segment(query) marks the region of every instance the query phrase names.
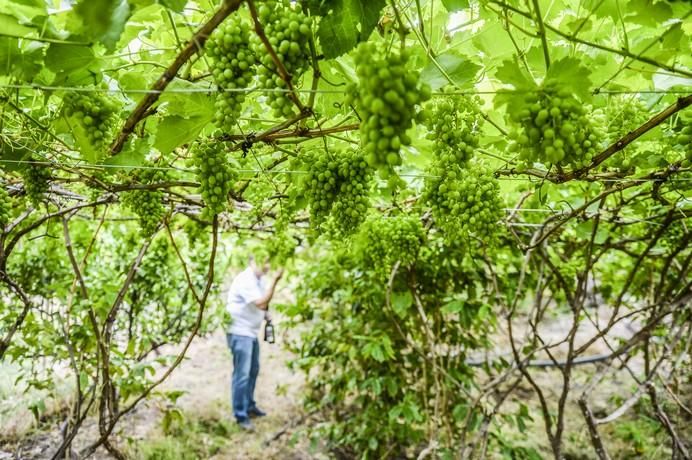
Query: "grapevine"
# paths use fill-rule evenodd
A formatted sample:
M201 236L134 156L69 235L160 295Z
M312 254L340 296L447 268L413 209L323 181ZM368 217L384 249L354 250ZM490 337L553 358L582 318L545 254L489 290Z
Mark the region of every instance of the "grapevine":
M237 172L231 167L226 152L221 145L214 143L206 143L193 150L191 162L195 168L196 176L200 183L200 192L206 207L203 212L207 217L211 217L225 210L228 202L228 195L237 176Z
M122 195L122 204L137 215L142 234L146 236L150 236L154 234L158 228L166 213L163 203L163 192L159 190L140 190L125 191ZM139 169L134 174L134 178L141 184L153 184L159 182L163 182L167 180L166 171L154 168Z
M450 240L468 239L471 235L484 241L492 243L497 235L498 223L502 217L502 203L500 198L498 181L492 176L491 172L474 163L469 164L467 168L438 161L431 170L431 175L427 178L423 196L423 200L430 204L433 216L437 225Z
M353 150L329 153L323 150L308 156L306 163L309 165L308 173L304 186L304 193L310 206L312 225L318 229L331 214L332 218L331 223L337 232L348 234L357 228L364 219L369 205L368 193L371 176L370 169L363 158L361 152Z
M465 163L472 158L474 152L478 147L478 133L482 125L483 120L480 116L480 106L482 102L480 97L458 96L450 96L442 98L433 105L430 113L426 118L426 124L430 131L427 138L434 141L434 149L438 157L443 161L450 163Z
M589 114L583 104L567 89L558 89L559 81L546 81L538 92L524 95L524 108L511 114L512 121L519 123L519 129L510 134L516 140L511 146L512 150L519 150L520 158L530 165L535 162L549 163L579 167L584 165L596 154L603 136L597 129L593 120L594 114Z
M346 102L355 104L361 119L360 127L362 144L368 165L382 167L401 165L400 148L411 143L411 139L406 132L412 126L416 112L416 106L429 99L432 91L428 85L419 82L419 72L408 68L408 54L405 50L398 54L391 52L387 55L383 49L371 43L363 43L357 49L354 57L359 84L357 88L352 85Z
M64 113L68 116L76 118L84 130L90 144L97 150L102 147L109 137L109 133L111 129L115 124L115 115L118 108L116 103L113 99L97 93L77 92L70 92L65 94L64 99Z
M247 23L237 17L233 17L225 22L213 32L207 45L208 53L212 60L211 72L218 87L222 90L230 90L218 92L215 104L215 119L220 126L226 129L232 128L241 112L242 106L246 96L246 92L233 90L246 88L252 81L255 71L256 58L250 47L250 29Z
M291 6L291 1L266 1L258 8L258 16L263 26L264 32L269 42L289 76L295 81L309 68L311 59L310 44L312 25L312 19ZM258 77L260 86L265 89L280 89L287 90L287 83L280 75L276 64L259 37L253 35L253 50L259 58ZM291 100L287 92L267 92L267 102L276 117L289 116L294 113Z
M39 206L45 193L49 190L49 181L51 177L50 172L46 166L40 165L33 160L29 160L29 164L21 172L24 182L24 187L27 197L35 207Z

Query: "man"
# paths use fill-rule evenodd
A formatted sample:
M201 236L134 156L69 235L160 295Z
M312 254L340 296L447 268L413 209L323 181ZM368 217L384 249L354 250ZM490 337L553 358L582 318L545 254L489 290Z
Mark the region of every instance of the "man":
M251 256L249 263L249 267L239 274L233 281L229 290L227 308L232 318L232 322L227 338L228 344L233 356L233 369L231 386L232 394L232 403L234 415L241 428L251 431L255 429L249 417L259 417L267 414L258 408L254 399L254 391L259 369L259 344L257 336L263 319L267 313L268 306L274 294L276 285L284 272L280 269L267 285L263 282L269 270L269 263L258 264Z

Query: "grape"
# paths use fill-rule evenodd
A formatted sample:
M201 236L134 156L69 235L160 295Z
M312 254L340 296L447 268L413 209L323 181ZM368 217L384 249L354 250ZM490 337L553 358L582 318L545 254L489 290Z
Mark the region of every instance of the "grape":
M101 149L105 143L110 137L110 132L115 123L115 115L118 109L118 105L114 99L96 93L76 92L70 92L65 94L64 99L64 112L67 116L74 117L80 124L86 133L89 143L97 150Z
M431 106L430 113L426 118L426 124L430 132L426 137L434 141L434 150L438 158L448 163L466 163L472 156L478 145L478 133L482 125L483 120L480 114L481 99L477 96L473 98L460 95L450 95L440 99Z
M271 262L272 266L284 266L289 259L294 255L296 244L295 240L289 233L289 226L292 213L286 212L282 212L275 221L274 226L274 233L270 239L266 242L266 249Z
M408 66L408 54L405 50L398 54L391 52L387 55L383 49L372 43L364 42L357 48L354 58L359 83L357 87L352 85L349 89L348 103L355 103L360 119L361 143L369 165L379 167L386 170L401 164L400 147L411 144L411 139L405 132L412 126L415 115L416 106L429 99L432 91L428 85L419 82L419 73Z
M24 181L24 189L27 197L33 205L34 207L38 207L43 199L43 195L49 190L49 182L51 175L48 167L37 163L32 159L22 171L21 174Z
M137 215L141 231L144 236L150 236L154 234L158 228L166 213L163 203L163 192L160 190L148 190L136 189L121 193L121 198L122 204ZM142 168L133 172L135 183L144 184L152 184L166 181L168 179L165 170L157 169L154 164L148 164L149 168Z
M516 140L510 145L510 150L518 150L521 159L529 165L535 162L549 163L577 167L585 166L591 158L597 154L604 136L596 127L594 113L588 113L586 107L567 89L558 89L559 82L547 80L537 93L526 94L523 98L524 108L511 114L512 120L519 124L519 129L511 133L511 137Z
M680 148L683 152L687 161L692 163L692 115L687 115L687 112L683 112L679 117L677 126L675 126L676 131L673 132L672 143L675 147Z
M12 201L10 196L4 186L0 186L0 231L9 223L12 213Z
M424 229L419 219L414 216L402 215L386 217L371 215L362 224L355 240L358 257L362 259L362 266L367 267L384 278L389 277L393 268L398 261L402 268L408 267L416 261L419 250L425 239Z
M312 32L312 19L296 8L287 0L280 1L266 1L258 8L258 16L268 40L276 54L294 83L306 72L310 65L311 54L310 49L310 40ZM253 35L252 41L253 49L262 65L258 67L258 79L261 87L267 89L287 89L286 83L281 77L275 62L258 36ZM294 114L293 104L286 91L270 91L267 95L267 103L272 108L274 117L287 117Z
M636 97L622 96L609 101L605 114L607 125L606 131L609 145L615 143L625 135L643 124L648 118L647 109L641 100ZM617 168L623 170L630 169L631 165L630 150L628 145L621 151L610 157L604 164L606 167Z
M212 60L211 71L215 81L221 91L217 95L215 105L215 120L219 126L225 129L232 129L241 112L246 93L242 91L222 91L248 88L255 74L256 59L253 51L250 47L250 28L247 23L235 15L226 21L212 33L207 44L207 51Z
M310 206L311 216L311 223L314 228L319 228L328 217L332 216L331 225L336 232L342 234L349 234L358 227L364 219L369 206L369 183L371 179L370 169L364 160L360 151L352 150L329 153L323 150L306 155L306 163L309 167L308 174L304 183L304 193Z
M228 195L231 190L234 181L237 177L237 173L230 164L226 152L221 144L210 142L201 146L193 150L192 159L192 164L195 168L197 178L200 183L200 192L206 207L203 211L203 216L210 218L226 209L228 201Z
M452 165L441 162L436 162L430 171L431 176L426 179L423 200L431 206L433 216L436 224L445 234L448 240L468 239L473 236L488 244L493 244L496 239L499 222L503 216L502 205L499 193L499 184L490 171L475 163L471 163L465 168L459 165Z

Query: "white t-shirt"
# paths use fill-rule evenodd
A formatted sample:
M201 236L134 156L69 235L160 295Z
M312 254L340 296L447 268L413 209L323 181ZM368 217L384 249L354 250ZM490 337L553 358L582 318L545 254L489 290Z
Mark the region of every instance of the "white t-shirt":
M227 303L227 309L231 315L232 321L229 331L232 334L243 336L257 338L265 312L255 306L253 302L265 294L265 289L261 279L256 276L253 269L249 267L235 277L229 289Z

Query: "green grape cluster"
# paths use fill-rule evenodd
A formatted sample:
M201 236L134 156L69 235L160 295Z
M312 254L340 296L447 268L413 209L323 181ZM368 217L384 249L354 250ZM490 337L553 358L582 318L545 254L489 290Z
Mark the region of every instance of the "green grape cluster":
M294 255L296 247L296 242L289 232L289 228L290 220L293 214L289 212L283 211L275 221L274 226L274 233L268 240L265 245L272 266L284 266L289 259Z
M9 194L3 185L0 185L0 230L6 226L9 222L11 218L12 210L12 203L11 198Z
M211 60L211 72L217 85L221 91L217 94L215 104L215 120L218 125L226 129L231 129L234 125L241 112L246 92L233 90L248 88L255 74L256 57L250 46L250 28L248 24L236 15L225 21L225 22L212 33L206 47Z
M431 170L431 174L426 180L423 196L423 200L431 206L432 214L437 226L441 229L449 240L467 239L473 236L488 244L495 243L498 231L498 223L503 216L502 203L499 191L499 184L490 171L475 163L471 163L466 167L437 162Z
M426 124L430 132L426 137L434 141L434 149L438 158L448 163L465 163L471 159L475 150L478 146L478 133L482 125L483 119L480 115L480 106L482 102L479 96L472 97L460 95L450 95L439 99L433 104L426 117Z
M24 184L24 188L26 195L29 200L35 207L39 206L43 198L43 195L48 191L50 186L49 182L51 175L47 166L33 162L36 160L30 160L26 167L21 172Z
M310 68L311 53L309 44L312 32L312 19L297 8L288 0L266 1L258 8L258 16L268 40L276 54L294 83ZM281 77L277 66L274 60L258 36L253 35L253 48L261 65L257 68L260 87L271 90L280 89L287 90L287 83ZM274 117L290 116L294 113L293 104L287 92L271 91L267 95L267 103L273 110Z
M592 113L567 89L559 89L560 83L556 81L546 81L538 92L524 95L524 108L511 114L512 120L520 125L519 129L509 134L515 140L510 146L511 150L519 150L520 158L529 164L536 162L569 165L576 167L584 166L598 151L603 135L597 127Z
M310 207L312 225L318 229L331 214L333 220L329 223L340 233L348 234L357 228L363 221L369 207L369 184L372 177L370 169L364 159L361 152L356 150L329 152L321 150L307 156L306 161L309 168L304 185L304 192Z
M689 162L692 162L692 115L687 116L684 112L679 119L679 131L675 132L672 141L674 146L679 146L683 151L685 155L685 159Z
M407 267L413 264L417 259L419 250L425 239L425 232L420 220L417 216L402 215L386 217L370 215L361 226L356 239L356 248L358 256L362 259L363 266L372 267L374 271L383 276L388 276L397 262L403 267Z
M644 104L638 97L623 96L613 98L609 103L605 110L606 130L608 144L612 144L616 142L628 133L643 124L648 119L647 110ZM628 148L626 148L607 159L603 166L610 168L616 168L622 170L627 170L631 168L631 159L632 151Z
M94 148L98 149L108 140L109 134L115 123L115 115L118 110L118 106L115 100L104 95L96 93L78 92L70 92L65 94L64 99L64 111L66 115L77 119L81 126L83 127L89 141Z
M191 162L195 169L196 176L200 184L200 193L206 206L203 211L203 216L209 218L224 211L227 206L229 193L237 176L237 172L231 165L227 154L222 144L209 142L201 145L192 152Z
M163 192L160 190L135 190L126 191L122 193L121 198L122 204L137 215L139 224L143 235L150 236L154 234L165 216L166 212L163 202ZM149 164L150 168L144 168L136 170L133 174L136 183L143 184L153 184L167 181L168 178L165 170L155 168L153 164Z
M349 87L348 104L355 103L361 121L360 126L361 140L368 164L387 169L401 164L400 147L411 144L411 139L406 132L411 127L416 116L416 106L431 98L431 90L429 86L419 81L419 73L408 65L408 54L405 50L399 54L392 52L387 53L374 43L364 42L357 49L354 56L359 85ZM425 112L419 112L419 121L423 120Z

